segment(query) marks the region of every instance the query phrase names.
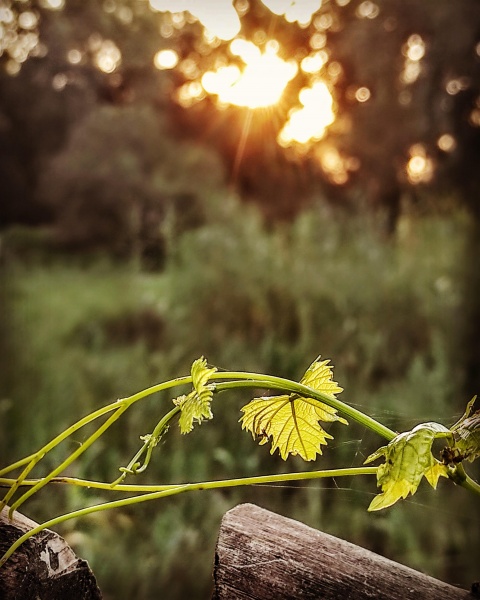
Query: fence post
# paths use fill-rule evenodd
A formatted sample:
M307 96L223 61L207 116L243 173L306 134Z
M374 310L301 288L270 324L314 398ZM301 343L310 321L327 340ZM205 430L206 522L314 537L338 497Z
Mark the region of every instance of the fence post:
M222 521L215 556L214 578L215 582L214 600L301 600L465 600L475 598L472 593L452 586L380 556L372 552L251 504L242 504L227 512Z
M79 559L63 538L49 530L45 530L27 540L12 556L0 570L0 599L5 600L30 600L34 599L63 600L101 600L102 596L97 586L95 578L86 561ZM11 521L8 517L8 506L0 512L0 555L4 554L13 542L26 532L38 525L17 511Z

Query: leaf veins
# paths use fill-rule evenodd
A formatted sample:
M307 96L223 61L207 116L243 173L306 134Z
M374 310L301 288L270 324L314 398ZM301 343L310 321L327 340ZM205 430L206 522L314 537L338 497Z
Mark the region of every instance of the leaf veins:
M317 400L301 396L297 394L276 396L256 398L242 408L243 415L241 419L242 428L250 431L254 437L261 436L260 444L265 444L270 437L272 440L271 455L278 449L281 456L285 461L290 455L298 455L307 461L314 460L317 454L321 454L321 445L326 445L328 439L334 439L321 426L319 421L328 422L339 421L346 424L345 420L337 415L337 410ZM332 367L328 365L329 360L321 362L317 359L309 368L300 382L318 391L333 395L343 390L333 380Z
M447 477L447 467L434 458L431 449L436 434L449 431L443 426L436 423L427 423L416 426L413 430L399 434L386 446L380 448L365 460L365 465L381 457L385 457L385 462L377 468L377 484L383 491L373 499L368 510L373 511L379 510L395 504L398 500L416 492L421 480L424 476L435 490L440 476Z

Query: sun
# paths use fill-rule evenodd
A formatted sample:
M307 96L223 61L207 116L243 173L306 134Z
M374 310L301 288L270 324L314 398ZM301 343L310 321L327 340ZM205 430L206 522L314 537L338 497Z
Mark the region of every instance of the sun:
M162 70L178 68L186 77L186 82L177 89L176 99L185 109L210 96L219 108L233 106L246 108L249 113L268 108L267 114L274 118L278 108L283 120L286 112L285 98L287 87L298 76L304 80L304 87L298 92L298 100L291 108L277 136L277 142L284 147L294 147L302 151L324 138L330 125L334 122L337 110L329 86L324 78L326 72L325 65L328 61L328 51L312 43L312 51L306 56L285 58L285 51L275 39L263 40L260 46L244 38L241 32L241 23L233 0L212 0L208 3L195 0L149 0L151 7L159 12L188 11L204 28L203 43L216 49L222 42L223 57L214 67L202 74L202 70L191 57L182 58L175 50L162 48L154 57L155 67ZM298 22L300 26L308 25L321 4L321 0L261 0L272 13L283 16L290 23ZM293 94L289 94L289 102L293 101Z
M235 65L226 66L213 71L209 71L204 74L201 80L202 85L206 92L217 96L219 103L246 107L253 109L271 106L279 102L287 85L296 75L299 67L295 61L286 61L278 56L279 44L274 39L267 42L264 53L252 42L237 38L230 43L230 53L234 56L240 58L245 65L243 69Z

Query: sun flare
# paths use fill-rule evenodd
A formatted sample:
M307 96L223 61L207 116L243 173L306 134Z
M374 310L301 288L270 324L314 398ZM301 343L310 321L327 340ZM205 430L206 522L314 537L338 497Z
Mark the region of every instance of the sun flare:
M278 143L284 147L304 148L324 138L327 129L335 120L335 107L330 89L324 78L323 71L330 80L333 64L326 70L329 57L325 47L325 35L317 32L310 40L311 51L308 55L285 57L284 50L276 39L264 40L258 44L243 38L237 3L232 0L213 0L203 3L196 0L148 0L152 8L161 12L171 13L172 27L178 28L172 18L185 12L204 27L202 42L204 50L217 48L224 42L222 59L209 64L209 70L202 70L200 54L183 57L171 48L164 48L158 51L154 58L155 67L160 70L178 69L187 80L176 91L175 98L180 105L187 108L209 96L213 97L218 107L235 106L253 110L273 107L281 102L288 85L298 75L304 79L304 86L298 94L298 105L290 110L288 117L277 137ZM323 0L262 0L263 4L274 14L283 16L286 21L304 26L309 24L321 6ZM365 87L361 92L370 93ZM177 22L185 23L184 19Z
M299 70L296 61L285 61L278 56L278 43L273 40L266 44L266 50L262 53L258 47L251 42L240 39L234 39L230 45L230 51L232 55L237 56L246 64L243 70L234 65L219 68L215 71L209 71L204 74L201 81L206 92L217 96L220 103L246 107L254 109L274 105L280 100L287 85L295 76Z

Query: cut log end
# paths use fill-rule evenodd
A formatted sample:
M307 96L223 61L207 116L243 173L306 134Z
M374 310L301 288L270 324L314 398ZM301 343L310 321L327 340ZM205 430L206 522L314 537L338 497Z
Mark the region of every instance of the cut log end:
M49 600L100 600L102 597L94 576L86 561L78 558L68 544L57 534L49 530L45 530L28 539L10 558L0 570L0 599L5 600L31 600L35 598ZM26 532L38 525L20 513L15 512L11 521L8 516L8 506L0 514L0 555L4 554L13 543Z

